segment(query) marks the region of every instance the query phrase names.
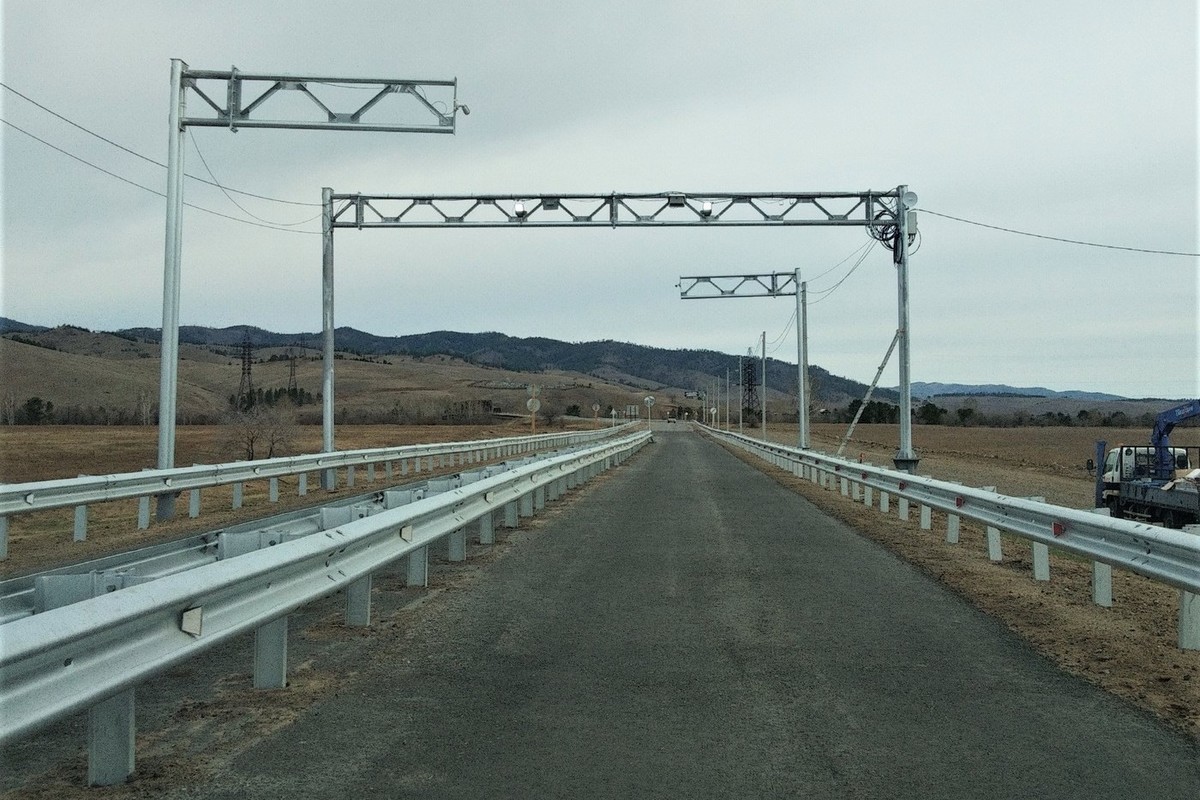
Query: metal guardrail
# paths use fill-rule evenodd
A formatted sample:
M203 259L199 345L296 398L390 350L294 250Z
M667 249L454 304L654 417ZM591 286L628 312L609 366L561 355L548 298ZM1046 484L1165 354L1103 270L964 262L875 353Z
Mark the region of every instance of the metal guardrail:
M68 507L77 508L75 531L76 541L85 538L88 504L131 499L144 500L139 515L139 528L149 527L149 497L192 491L189 513L193 518L199 514L199 490L206 488L240 484L255 480L276 480L281 477L345 469L352 485L354 467L385 464L390 478L392 462L401 462L401 474L408 474L407 463L413 462L416 473L420 471L422 461L428 458L432 470L433 459L458 458L460 463L476 462L523 453L572 446L609 437L627 430L627 425L590 431L546 434L504 438L356 450L177 468L12 484L0 484L0 559L7 558L9 518L26 513ZM308 492L305 480L300 487L300 494Z
M836 480L844 494L872 506L874 493L879 493L880 509L886 513L893 495L900 501L900 515L907 519L907 503L919 504L922 528L931 528L931 509L947 514L947 541L956 542L962 517L987 526L991 559L1000 559L1000 530L1031 541L1034 551L1034 578L1049 580L1048 548L1052 547L1093 560L1093 599L1100 605L1111 605L1111 567L1123 569L1180 589L1178 633L1180 649L1200 649L1200 535L1117 518L1093 511L1072 509L1031 499L1006 496L991 490L974 488L763 441L705 426L705 431L800 477L828 488Z
M180 573L129 586L0 625L0 743L16 739L75 712L90 709L89 782L95 784L122 781L133 769L133 687L159 673L244 632L256 631L254 678L260 688L286 684L286 615L312 601L345 589L348 623L370 624L370 575L400 558L409 557L409 580L425 581L428 545L449 535L453 554L456 536L465 559L465 527L478 521L482 540L491 534L495 511L504 510L506 526L515 527L518 516L530 516L547 501L630 456L650 440L651 433L642 431L573 452L543 459L418 500L397 496L399 506L308 535L287 539Z

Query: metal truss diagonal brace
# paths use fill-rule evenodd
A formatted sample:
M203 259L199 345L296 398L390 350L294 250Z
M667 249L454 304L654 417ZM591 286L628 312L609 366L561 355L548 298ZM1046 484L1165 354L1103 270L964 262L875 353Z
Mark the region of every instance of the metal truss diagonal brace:
M285 129L390 131L395 132L454 133L458 109L466 107L458 103L456 80L423 80L264 75L244 73L235 68L229 71L184 70L181 77L181 88L201 99L212 115L183 117L182 126ZM294 108L279 109L279 118L255 117L272 99L290 93L299 93L317 113L308 116ZM395 104L385 114L382 103L390 94L412 97L414 102ZM259 94L249 103L243 103L243 93L252 87ZM364 102L358 92L372 92ZM214 100L224 92L225 104ZM365 119L372 111L378 120Z
M722 192L679 192L590 194L442 195L334 194L334 228L547 227L614 227L633 226L664 227L699 226L843 226L882 229L896 226L899 197L895 190L884 191L812 193L794 192L736 193Z
M798 291L795 272L747 275L697 276L684 276L679 279L680 299L714 299L738 297L770 297L795 296Z

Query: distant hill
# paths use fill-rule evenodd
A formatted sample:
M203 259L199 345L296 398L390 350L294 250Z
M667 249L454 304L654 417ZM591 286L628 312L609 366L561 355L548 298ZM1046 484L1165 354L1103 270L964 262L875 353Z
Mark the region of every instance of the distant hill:
M404 355L415 357L446 355L477 365L522 372L566 371L580 373L649 389L660 387L705 388L715 379L724 380L727 369L736 382L739 357L710 350L672 350L610 340L574 343L539 337L519 338L496 332L472 333L442 331L393 337L380 336L345 326L335 329L337 350L362 356ZM320 333L277 333L250 326L219 328L180 326L180 343L226 348L238 347L247 337L254 347L300 347L320 349L322 342ZM862 397L867 388L864 384L832 374L817 365L809 366L816 402L838 404ZM795 365L768 358L768 387L771 393L794 393L797 376ZM135 328L115 331L114 335L158 343L160 336L159 329ZM898 403L896 390L876 389L875 398Z
M1097 402L1128 399L1121 396L1112 394L1071 390L1065 391L1057 391L1041 387L1014 387L1002 384L990 384L976 385L952 383L922 382L913 382L912 387L913 396L919 398L928 398L944 396L982 395L1033 398L1053 398Z
M397 337L378 336L351 328L337 330L337 419L347 421L437 421L484 409L505 414L524 414L528 384L542 385L543 410L587 412L593 404L622 411L653 392L660 408L696 413L708 403L694 394L738 377L739 357L707 350L671 350L608 340L573 343L538 337L520 338L498 333L437 332ZM35 399L53 405L57 422L124 424L153 416L158 390L160 331L146 327L100 333L69 324L50 328L5 319L0 325L0 361L4 377L0 411ZM319 333L278 333L251 326L220 328L185 326L180 331L179 414L184 421L205 422L220 418L242 385L241 346L247 337L253 346L252 386L256 392L275 396L291 388L304 391L308 405L298 410L301 421L319 421L319 395L323 382ZM812 366L813 403L819 408L842 408L865 393L866 386ZM769 358L767 399L774 414L794 414L796 366ZM897 403L896 393L882 389L875 397Z

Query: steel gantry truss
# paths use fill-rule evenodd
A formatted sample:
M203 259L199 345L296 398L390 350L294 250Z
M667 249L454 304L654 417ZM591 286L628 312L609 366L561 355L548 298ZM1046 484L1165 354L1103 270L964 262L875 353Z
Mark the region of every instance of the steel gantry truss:
M469 109L457 101L457 80L416 80L381 78L295 76L243 73L235 68L228 71L191 70L181 59L171 60L171 100L169 118L168 162L159 416L158 469L168 469L174 466L178 371L179 311L181 282L184 132L187 127L265 128L282 129L339 130L453 134L458 111L469 114ZM159 520L174 516L174 494L159 496L157 514ZM201 114L187 115L187 97L197 98ZM303 98L299 110L280 100L288 95ZM408 102L384 102L394 94Z
M917 197L903 185L887 191L831 192L734 192L580 193L468 194L449 195L336 193L330 188L323 189L323 326L324 344L323 445L327 451L333 451L333 371L334 367L333 278L333 233L334 229L407 228L453 229L475 228L638 227L707 227L782 226L861 227L892 250L898 276L901 405L900 446L895 458L898 468L914 470L918 461L911 441L911 398L909 378L907 272L910 220Z
M771 193L686 192L582 194L461 195L331 194L331 221L335 228L545 227L696 226L863 226L884 227L897 224L897 190L885 192Z
M738 275L704 276L680 276L679 285L681 299L716 299L738 297L773 297L796 296L797 336L798 404L798 447L806 450L809 446L809 425L807 387L807 346L806 284L801 281L800 269L791 272ZM763 386L763 428L765 439L766 419L766 368L764 339Z

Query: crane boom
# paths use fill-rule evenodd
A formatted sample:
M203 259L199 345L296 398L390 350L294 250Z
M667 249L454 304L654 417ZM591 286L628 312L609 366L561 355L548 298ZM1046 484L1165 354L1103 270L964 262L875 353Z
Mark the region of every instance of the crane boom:
M1155 464L1154 477L1159 480L1169 480L1174 472L1174 461L1169 442L1169 435L1177 423L1196 417L1200 417L1200 399L1194 399L1162 412L1156 419L1150 441L1155 450Z

